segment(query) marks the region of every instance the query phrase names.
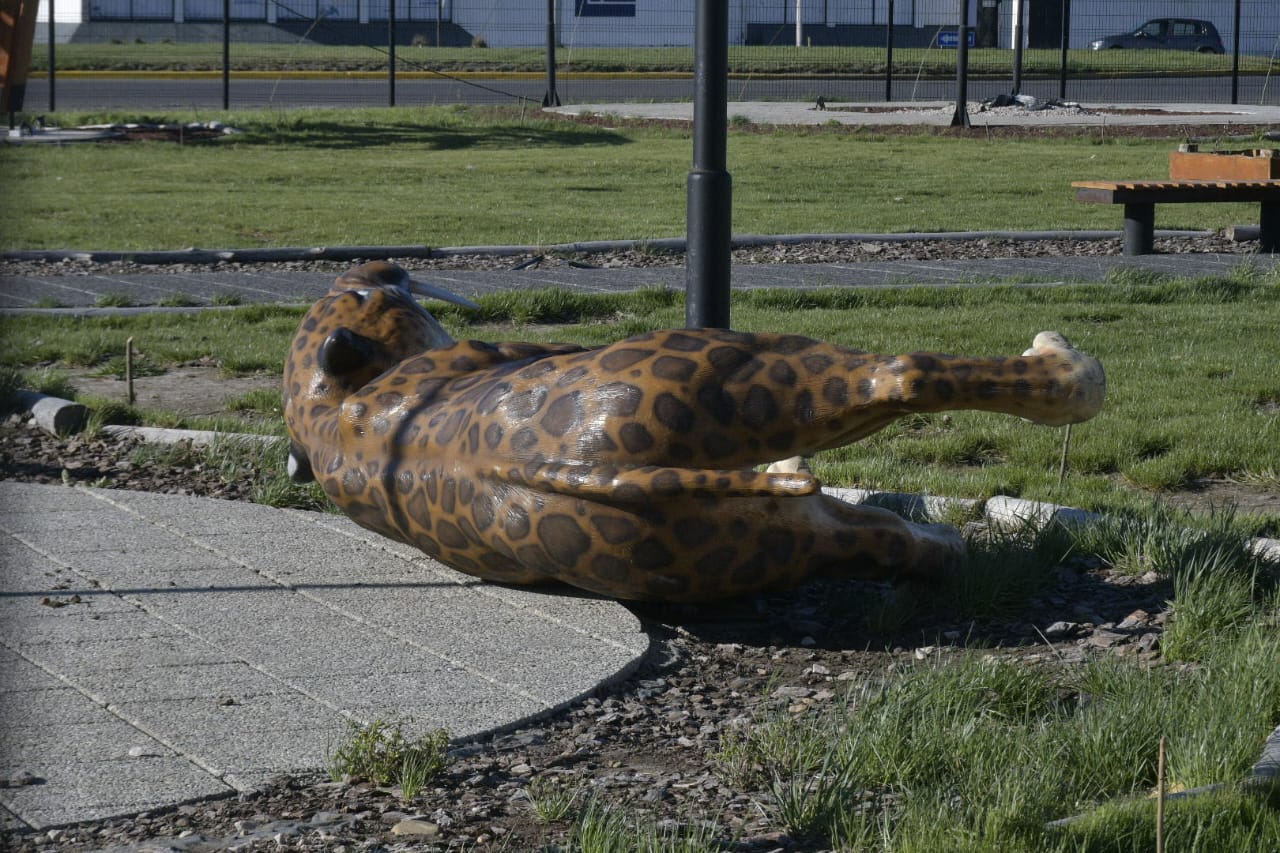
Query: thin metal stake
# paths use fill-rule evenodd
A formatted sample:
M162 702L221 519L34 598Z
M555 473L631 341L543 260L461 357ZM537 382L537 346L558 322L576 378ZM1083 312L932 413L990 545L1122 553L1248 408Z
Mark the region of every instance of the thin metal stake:
M1165 779L1166 738L1162 735L1159 740L1157 777L1156 829L1156 853L1164 853L1164 805L1166 792Z
M133 336L126 339L125 364L125 376L127 392L127 403L132 406L136 400L134 385L133 358Z
M1071 439L1072 428L1072 424L1067 424L1064 434L1064 439L1061 452L1059 470L1058 474L1057 489L1061 490L1063 486L1066 474L1069 448Z

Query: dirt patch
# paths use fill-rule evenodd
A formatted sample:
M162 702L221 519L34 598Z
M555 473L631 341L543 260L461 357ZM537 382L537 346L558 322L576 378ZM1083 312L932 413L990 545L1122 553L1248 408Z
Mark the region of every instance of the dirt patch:
M135 407L150 411L161 411L190 416L215 416L235 414L231 407L234 401L253 391L280 392L279 376L263 374L228 377L216 366L180 366L161 374L134 377ZM70 370L68 379L80 394L127 403L127 384L121 377L96 375L89 370Z
M1161 499L1172 506L1197 512L1209 512L1215 509L1234 508L1237 514L1243 516L1266 516L1273 519L1280 519L1280 486L1268 486L1234 482L1223 479L1206 479L1185 490L1161 494Z

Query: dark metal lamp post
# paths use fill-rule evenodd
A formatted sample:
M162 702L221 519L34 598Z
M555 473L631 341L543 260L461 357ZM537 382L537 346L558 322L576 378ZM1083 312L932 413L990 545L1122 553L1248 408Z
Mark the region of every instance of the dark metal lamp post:
M698 0L696 14L693 167L687 179L686 324L687 328L728 328L730 311L731 177L726 167L728 34L728 0Z

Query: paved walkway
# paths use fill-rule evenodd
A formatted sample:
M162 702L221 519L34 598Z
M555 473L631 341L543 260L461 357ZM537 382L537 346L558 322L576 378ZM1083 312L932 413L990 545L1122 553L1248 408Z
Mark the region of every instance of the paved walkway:
M1194 254L1155 254L1133 257L1119 255L959 260L860 261L855 263L735 265L732 272L733 289L875 287L911 284L950 285L999 281L1037 283L1102 281L1115 270L1139 269L1180 276L1224 275L1246 262L1267 270L1280 264L1280 255ZM0 312L29 310L52 304L82 310L103 302L147 306L182 304L201 306L232 303L310 303L330 288L335 274L244 268L228 270L53 276L0 276ZM555 287L586 293L622 292L644 287L684 288L684 266L616 269L584 269L550 261L539 266L521 270L422 272L421 277L460 295L473 297L492 292Z
M366 532L342 517L191 497L0 482L0 779L0 826L43 828L256 788L275 774L321 769L351 720L412 718L412 733L444 726L456 740L502 729L554 711L600 686L628 675L648 650L649 639L632 613L616 603L567 592L530 592L486 584L437 564L414 550Z

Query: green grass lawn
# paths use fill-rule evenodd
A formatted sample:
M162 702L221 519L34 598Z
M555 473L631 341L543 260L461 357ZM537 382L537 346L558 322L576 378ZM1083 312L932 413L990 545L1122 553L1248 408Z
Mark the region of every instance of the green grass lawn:
M605 115L591 124L505 108L452 107L387 109L61 116L65 123L109 120L222 120L244 132L205 144L158 143L0 147L0 171L6 196L24 201L0 207L0 249L44 248L118 250L379 244L469 245L499 243L542 244L597 239L681 237L685 231L686 184L692 157L690 129L626 122ZM1119 229L1121 212L1112 206L1078 204L1069 185L1072 180L1167 177L1167 158L1176 141L1108 138L1101 128L1045 139L957 136L941 130L889 135L847 127L776 128L731 122L727 161L733 180L733 225L736 233L924 232L987 229ZM1157 211L1161 228L1219 228L1256 219L1256 205L1168 205Z

